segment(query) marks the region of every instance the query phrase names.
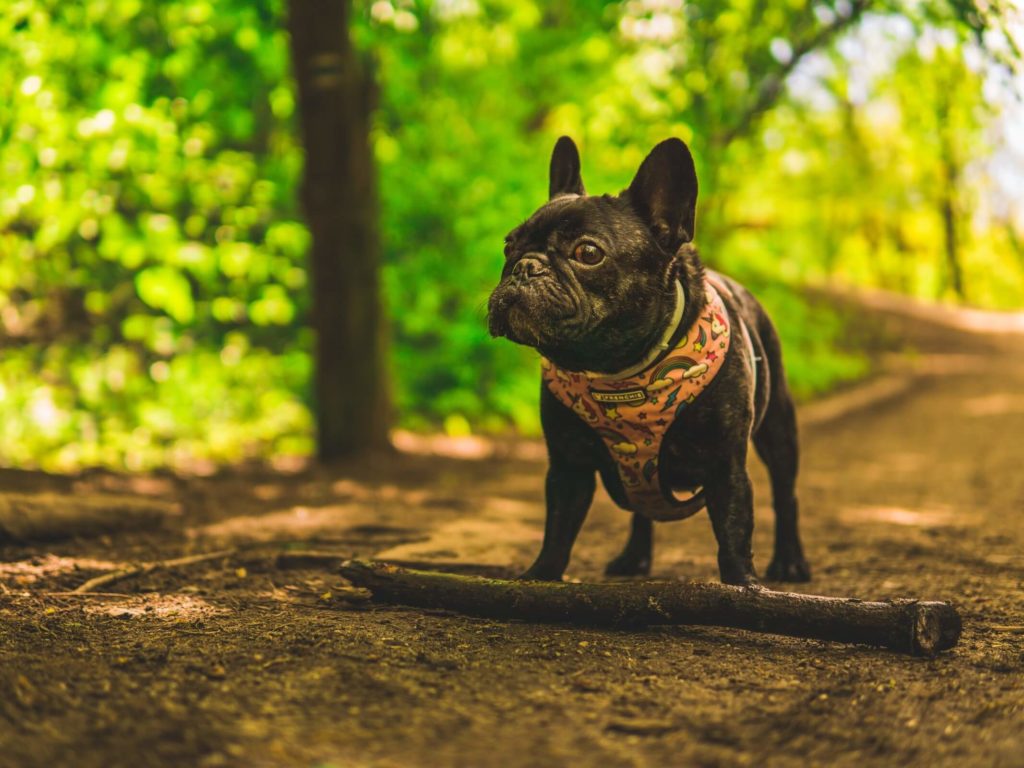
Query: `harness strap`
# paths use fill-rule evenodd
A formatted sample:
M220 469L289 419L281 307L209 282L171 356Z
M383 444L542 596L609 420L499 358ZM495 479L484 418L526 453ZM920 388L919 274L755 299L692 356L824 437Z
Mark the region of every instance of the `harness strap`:
M757 356L753 341L746 324L742 317L737 313L737 318L748 350L749 358L751 362L752 377L751 396L752 400L756 402L759 363L763 364L762 357ZM705 278L715 286L718 291L735 300L735 296L723 279L717 273L709 272ZM764 407L759 415L755 412L754 430L759 427L771 393L766 391L764 399ZM770 388L770 379L765 379L766 386Z

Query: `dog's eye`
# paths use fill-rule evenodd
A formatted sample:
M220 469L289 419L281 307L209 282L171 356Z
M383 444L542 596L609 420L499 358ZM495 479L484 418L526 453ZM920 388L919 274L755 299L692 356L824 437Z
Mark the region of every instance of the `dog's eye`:
M513 252L512 244L510 240L506 240L504 244L504 255L506 259L510 258Z
M581 243L575 249L573 255L574 259L584 264L591 266L599 264L604 258L604 253L600 248L592 243Z

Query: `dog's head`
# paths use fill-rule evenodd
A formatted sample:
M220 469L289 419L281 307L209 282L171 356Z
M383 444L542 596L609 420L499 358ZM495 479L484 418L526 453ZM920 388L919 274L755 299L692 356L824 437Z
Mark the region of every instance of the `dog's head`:
M558 364L573 370L615 371L639 359L665 329L665 316L674 310L679 247L693 239L697 182L692 156L682 140L668 139L655 147L641 165L629 188L618 195L587 196L581 177L579 153L571 138L561 137L555 145L550 164L549 201L506 237L503 276L489 300L489 332L535 348Z

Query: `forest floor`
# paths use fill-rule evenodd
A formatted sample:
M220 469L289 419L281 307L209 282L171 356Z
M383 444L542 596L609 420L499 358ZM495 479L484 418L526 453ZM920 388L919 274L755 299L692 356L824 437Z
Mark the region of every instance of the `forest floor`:
M474 563L512 574L529 564L541 541L544 458L540 444L401 439L405 451L379 462L330 468L231 470L209 478L88 473L74 478L4 471L0 483L7 491L122 492L175 500L184 512L165 530L0 550L0 766L525 766L1023 766L1024 758L1024 338L1020 318L920 309L908 314L877 294L861 300L911 352L893 360L883 378L803 409L801 496L804 543L815 575L802 591L877 599L906 596L953 600L965 618L964 638L955 650L928 661L874 649L712 628L671 627L629 632L509 623L352 602L334 572L273 559L268 552L311 548L392 560ZM715 542L705 515L657 527L655 577L716 580ZM569 576L594 581L625 540L628 520L601 492L575 550ZM224 548L241 548L234 556L118 582L102 595L66 594L89 577L130 564ZM752 459L756 493L756 563L763 569L771 549L772 514L764 470Z

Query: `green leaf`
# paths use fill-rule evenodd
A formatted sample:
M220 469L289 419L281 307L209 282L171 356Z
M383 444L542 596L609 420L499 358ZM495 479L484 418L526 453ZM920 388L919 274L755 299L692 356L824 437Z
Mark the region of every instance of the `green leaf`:
M191 323L195 316L195 306L190 282L180 271L168 266L158 266L145 269L136 276L135 284L138 295L148 306L165 312L179 323L186 324Z

